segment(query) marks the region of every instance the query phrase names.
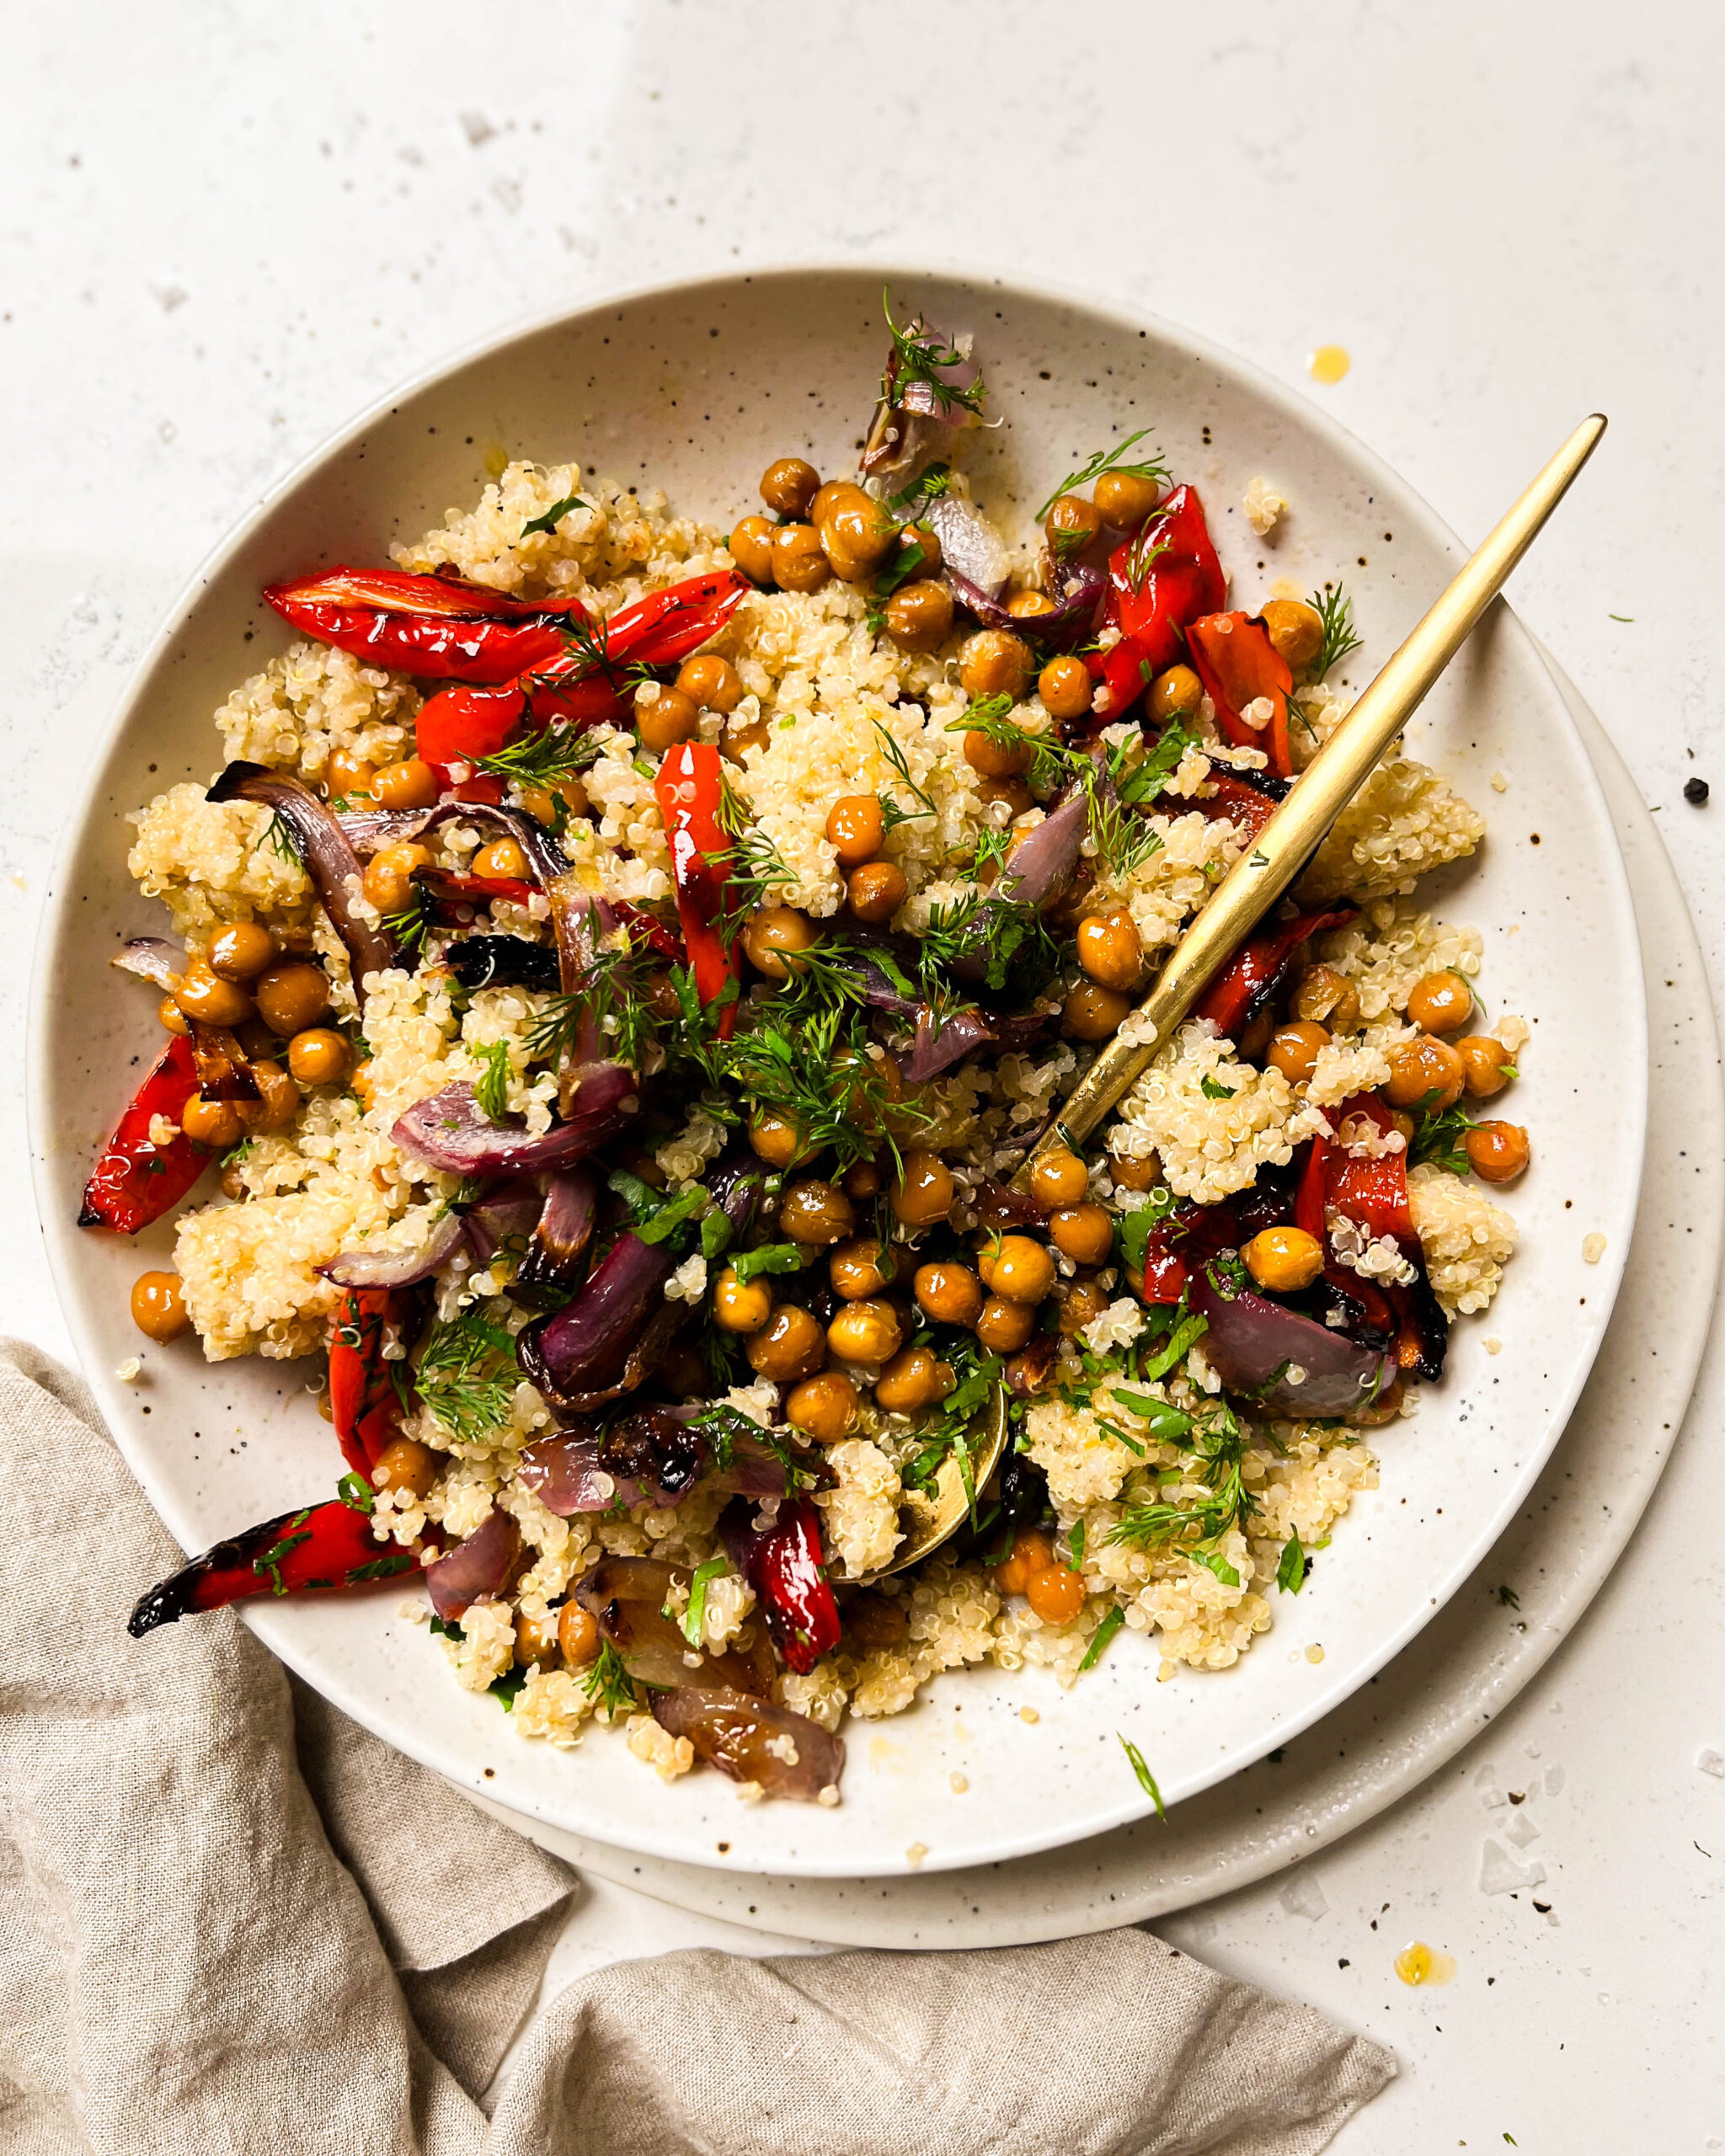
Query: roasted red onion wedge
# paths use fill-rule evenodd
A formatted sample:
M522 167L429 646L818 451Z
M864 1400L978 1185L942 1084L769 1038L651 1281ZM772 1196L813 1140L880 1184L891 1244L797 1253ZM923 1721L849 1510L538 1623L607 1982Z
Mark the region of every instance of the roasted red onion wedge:
M572 1284L593 1235L596 1215L599 1184L592 1168L584 1164L556 1172L551 1177L528 1250L516 1276L523 1283L542 1287Z
M260 1097L260 1091L244 1052L233 1032L194 1019L189 1023L200 1093L206 1100L255 1103Z
M345 1288L396 1288L411 1285L431 1278L466 1241L462 1218L448 1212L435 1225L425 1243L412 1250L368 1249L343 1253L329 1263L314 1268L325 1278Z
M572 1117L535 1137L517 1119L494 1123L478 1104L472 1083L459 1081L415 1104L394 1124L392 1137L403 1151L446 1171L467 1177L526 1173L563 1167L589 1155L624 1127L628 1118L620 1105L637 1091L635 1076L621 1065L602 1064L590 1067L578 1090Z
M1397 1375L1394 1357L1361 1348L1340 1333L1244 1289L1225 1297L1211 1281L1208 1267L1194 1266L1188 1279L1190 1308L1209 1323L1201 1343L1204 1353L1229 1392L1250 1399L1263 1413L1315 1419L1338 1417L1371 1403Z
M168 991L179 983L188 962L184 953L164 938L147 937L131 939L109 962L114 966Z
M676 1262L670 1251L625 1231L574 1300L563 1310L529 1325L518 1337L517 1351L523 1371L544 1396L569 1412L583 1412L628 1389L629 1362L638 1360L644 1332L668 1315L675 1321L679 1313L662 1301L662 1290ZM667 1331L660 1352L670 1342ZM638 1383L649 1372L643 1368Z
M764 1689L772 1678L768 1668L729 1648L717 1655L694 1647L676 1624L665 1614L674 1587L688 1588L689 1571L648 1558L604 1557L573 1586L574 1598L595 1619L602 1636L617 1651L631 1678L652 1687L722 1686L745 1696Z
M695 1686L653 1694L654 1717L670 1735L688 1737L697 1757L738 1782L757 1785L766 1796L834 1803L846 1757L843 1742L807 1717L737 1690Z
M446 1620L457 1620L474 1603L499 1596L510 1582L522 1550L520 1529L512 1514L495 1508L476 1530L425 1571L425 1583L435 1610Z

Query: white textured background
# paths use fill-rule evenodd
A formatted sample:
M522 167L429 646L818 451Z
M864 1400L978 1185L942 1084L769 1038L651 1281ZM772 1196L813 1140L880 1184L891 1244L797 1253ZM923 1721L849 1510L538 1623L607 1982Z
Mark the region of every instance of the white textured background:
M504 322L611 287L737 263L895 253L1078 283L1181 319L1297 385L1313 344L1345 344L1354 368L1338 388L1311 391L1474 538L1583 412L1612 415L1604 450L1512 587L1515 602L1591 698L1654 805L1720 981L1724 804L1685 806L1685 776L1725 777L1716 656L1725 428L1718 231L1725 25L1712 6L1242 0L1226 5L704 0L544 5L127 4L78 8L6 7L7 123L0 141L0 695L9 782L0 793L0 1028L20 1030L36 906L56 835L129 664L199 557L299 456L393 381ZM1704 1746L1725 1750L1721 1380L1717 1357L1653 1513L1592 1616L1509 1716L1418 1798L1313 1865L1317 1896L1270 1883L1163 1927L1220 1965L1317 2003L1396 2047L1405 2077L1335 2144L1351 2156L1452 2148L1690 2151L1725 2146L1719 1969L1725 1946L1725 1783L1696 1769ZM66 1352L33 1235L18 1087L0 1097L0 1275L6 1326ZM1528 1797L1552 1915L1478 1887L1484 1769ZM591 1903L592 1952L681 1941L692 1924L606 1892ZM1390 1961L1416 1935L1456 1956L1447 1988L1407 1991Z

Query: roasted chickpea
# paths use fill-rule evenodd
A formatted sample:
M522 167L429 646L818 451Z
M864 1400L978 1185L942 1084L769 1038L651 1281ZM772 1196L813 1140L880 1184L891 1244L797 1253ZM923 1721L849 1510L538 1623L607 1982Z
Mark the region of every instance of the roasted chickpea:
M1071 1624L1082 1613L1087 1594L1081 1575L1068 1565L1055 1562L1030 1574L1023 1591L1031 1609L1045 1624L1055 1625Z
M242 1104L242 1119L249 1131L267 1132L280 1129L291 1121L300 1107L301 1093L292 1077L274 1059L252 1059L249 1065L259 1088L260 1099L256 1104Z
M1483 1122L1466 1133L1463 1145L1473 1171L1483 1182L1493 1184L1509 1183L1520 1175L1530 1163L1530 1150L1528 1131L1523 1127L1496 1120Z
M895 1268L889 1253L884 1253L879 1240L872 1235L850 1238L833 1248L829 1257L829 1274L834 1291L846 1300L857 1300L881 1295L894 1276Z
M897 1353L904 1337L899 1315L892 1303L873 1297L848 1303L837 1311L827 1326L826 1342L831 1354L844 1362L884 1364Z
M371 1470L371 1480L376 1491L406 1491L418 1499L427 1495L438 1478L445 1457L419 1441L404 1435L393 1439L378 1455Z
M1008 1234L986 1246L978 1257L978 1272L992 1294L1020 1303L1036 1305L1051 1291L1056 1275L1055 1262L1046 1246L1023 1234Z
M483 878L501 880L526 880L529 874L529 864L524 850L514 837L504 836L482 847L473 856L472 873Z
M991 1294L976 1319L974 1330L980 1342L992 1352L1008 1355L1023 1348L1035 1329L1037 1313L1034 1305Z
M434 807L439 793L437 777L428 761L418 757L412 757L377 769L371 782L371 794L380 808L399 811Z
M244 1129L237 1104L224 1101L207 1101L200 1094L193 1094L186 1102L181 1114L181 1129L190 1140L212 1151L226 1151L239 1142Z
M908 898L907 880L897 865L882 859L866 862L851 872L846 882L847 903L853 916L867 925L879 926L889 921Z
M785 1190L779 1203L779 1225L783 1234L795 1242L818 1247L836 1243L852 1234L855 1223L854 1209L841 1187L829 1182L811 1178L793 1184Z
M772 980L788 980L793 969L785 954L795 955L811 947L817 940L817 931L807 915L797 909L780 905L761 907L751 915L742 937L745 952L756 969Z
M1002 724L1001 739L976 728L964 733L962 745L965 761L983 777L992 780L1017 779L1029 769L1035 755L1035 743L1018 728ZM1009 732L1014 739L1002 738Z
M377 768L371 763L339 748L329 756L324 775L328 796L330 800L369 798Z
M1088 1187L1088 1171L1081 1157L1069 1150L1055 1149L1039 1155L1032 1164L1029 1177L1030 1192L1039 1204L1049 1210L1076 1204L1084 1198Z
M403 842L382 847L366 863L361 883L366 899L382 914L396 913L406 906L412 894L414 873L429 865L432 857L427 847L414 842ZM480 867L480 862L490 849L482 849L474 856L473 873L481 874L498 873ZM513 840L504 841L519 854L521 850Z
M288 1044L288 1066L294 1079L302 1086L339 1083L348 1071L350 1059L350 1046L343 1034L331 1028L312 1028L296 1034Z
M1046 710L1057 721L1073 720L1087 713L1091 707L1095 684L1082 660L1068 654L1049 659L1038 677L1037 691Z
M909 1616L901 1602L877 1591L866 1589L852 1596L843 1605L842 1615L845 1629L865 1654L886 1651L901 1646L908 1633Z
M952 631L955 606L951 595L943 584L929 578L906 583L889 597L883 611L887 633L902 650L924 654L937 649Z
M1200 679L1192 668L1180 664L1169 668L1152 680L1148 703L1152 719L1160 724L1197 712L1204 693Z
M1322 1241L1304 1230L1290 1225L1265 1229L1246 1243L1241 1253L1248 1272L1258 1285L1274 1293L1294 1293L1311 1284L1323 1270L1324 1255Z
M1294 672L1304 670L1317 658L1324 641L1323 621L1317 611L1304 601L1274 599L1264 604L1260 615L1271 644Z
M780 1385L792 1383L820 1370L825 1361L825 1340L821 1325L809 1311L793 1305L781 1305L775 1308L766 1326L748 1338L745 1353L756 1374Z
M1104 519L1094 504L1078 495L1068 494L1056 499L1044 520L1044 532L1049 549L1057 561L1065 561L1081 552L1103 531Z
M1033 798L1028 786L1020 779L981 780L977 787L979 797L985 804L1005 804L1008 813L1004 819L992 819L998 825L1013 820L1034 806Z
M1055 1561L1052 1539L1044 1530L1036 1528L1020 1528L1015 1535L1010 1553L995 1569L995 1582L1002 1593L1022 1594L1032 1574L1041 1572Z
M139 1276L131 1291L130 1305L132 1320L140 1331L153 1341L165 1344L181 1336L191 1323L184 1305L182 1278L177 1273L165 1271L147 1271Z
M793 524L774 530L771 542L772 578L784 590L804 594L823 587L832 574L832 567L822 547L820 534L812 524Z
M744 685L735 669L725 657L715 653L705 653L683 661L676 676L675 687L699 707L728 715L734 710L745 694Z
M173 996L185 1018L217 1027L232 1028L251 1017L254 1008L252 996L236 983L218 977L201 958L190 962Z
M1149 1191L1156 1187L1160 1178L1160 1172L1155 1159L1119 1155L1109 1155L1108 1167L1112 1180L1119 1189L1137 1192Z
M919 1307L933 1321L959 1326L972 1326L982 1310L985 1299L982 1286L975 1273L956 1261L943 1260L927 1262L918 1268L913 1278L913 1290Z
M1096 506L1109 525L1118 529L1134 530L1146 523L1156 506L1161 491L1155 479L1122 470L1102 474L1092 489Z
M793 456L777 460L767 467L761 480L759 490L769 510L793 519L805 518L821 483L818 472L805 461Z
M858 499L868 500L866 491L853 480L836 480L825 483L817 491L811 501L808 513L809 520L818 525L841 504Z
M555 1668L560 1660L558 1640L559 1612L554 1609L540 1615L531 1615L525 1610L517 1610L515 1621L515 1661L517 1667L524 1668L537 1665L543 1670Z
M719 1273L713 1289L712 1310L713 1322L723 1330L745 1336L757 1333L766 1326L773 1312L772 1292L767 1282L759 1277L742 1281L733 1267L727 1267Z
M1092 980L1108 988L1124 991L1135 986L1143 971L1143 951L1140 937L1130 915L1123 910L1087 915L1080 921L1076 933L1076 953L1080 967Z
M1357 990L1348 978L1327 965L1319 964L1306 969L1299 978L1292 1001L1296 1018L1324 1023L1332 1034L1348 1034L1359 1030L1361 1017Z
M828 1371L805 1379L791 1390L786 1402L785 1416L790 1425L822 1444L836 1444L846 1436L854 1425L860 1406L858 1390L851 1379L841 1373Z
M1468 1036L1453 1043L1464 1065L1466 1091L1472 1097L1479 1099L1492 1098L1506 1086L1514 1062L1509 1050L1498 1041L1488 1036Z
M1409 1020L1433 1034L1449 1034L1465 1024L1475 1007L1472 990L1463 976L1452 971L1443 971L1426 975L1415 984L1409 995L1407 1008Z
M826 819L825 837L835 848L840 867L848 871L877 857L884 839L884 817L881 799L873 793L843 797L835 803Z
M916 568L919 579L932 579L938 575L943 563L943 549L938 536L927 524L914 524L900 527L900 542L914 542L920 550L921 558Z
M889 554L896 552L900 540L899 526L889 511L860 488L855 488L818 515L816 520L822 542L837 568L840 559L859 566L865 573L877 568Z
M812 1150L799 1127L775 1111L762 1111L751 1120L749 1131L750 1142L755 1152L772 1167L787 1169L810 1157Z
M163 997L158 1006L157 1016L159 1022L170 1033L182 1036L190 1035L190 1024L171 994Z
M596 1660L601 1642L595 1619L572 1598L563 1604L558 1611L558 1644L564 1662L570 1668L582 1668Z
M882 1187L882 1175L878 1164L871 1160L857 1161L846 1171L843 1179L843 1187L847 1195L859 1203L876 1196Z
M699 730L699 711L693 699L680 689L659 686L655 696L649 699L638 695L633 708L634 723L644 749L659 754L696 738Z
M959 680L967 695L973 702L1005 692L1015 703L1024 699L1035 670L1030 647L1015 633L1000 630L980 630L967 639L959 654Z
M956 1383L954 1371L927 1346L912 1346L897 1353L882 1370L874 1387L875 1404L889 1413L916 1415L947 1396Z
M903 1155L902 1172L894 1183L890 1202L895 1217L909 1227L926 1227L947 1217L953 1201L955 1187L952 1173L935 1152L923 1149L912 1149Z
M224 981L244 984L254 979L274 962L278 952L275 939L268 929L255 922L236 922L219 931L211 941L206 957L209 969Z
M743 574L758 585L771 585L774 580L772 544L777 529L771 518L758 513L745 516L732 529L727 543L735 564Z
M1385 1090L1393 1106L1406 1109L1446 1110L1460 1098L1466 1079L1466 1065L1452 1046L1428 1034L1396 1048L1390 1055L1391 1075Z
M1060 1331L1066 1337L1075 1337L1108 1307L1108 1296L1093 1279L1075 1280L1068 1287L1059 1309Z
M1087 980L1078 984L1069 994L1062 1007L1062 1029L1071 1038L1087 1042L1098 1042L1112 1038L1134 1008L1130 998L1114 989Z
M1007 601L1007 611L1016 620L1033 621L1058 611L1054 601L1039 590L1024 590L1012 594Z
M838 1050L832 1061L833 1081L829 1091L846 1119L870 1130L877 1129L883 1118L902 1098L903 1085L897 1062L884 1050L859 1049L847 1047Z
M1320 1050L1328 1043L1330 1037L1324 1027L1310 1021L1295 1021L1275 1030L1269 1041L1266 1059L1268 1065L1279 1070L1295 1086L1310 1080Z
M1106 1261L1113 1244L1113 1217L1105 1207L1095 1203L1087 1203L1055 1211L1049 1220L1049 1230L1056 1250L1081 1265L1099 1266Z

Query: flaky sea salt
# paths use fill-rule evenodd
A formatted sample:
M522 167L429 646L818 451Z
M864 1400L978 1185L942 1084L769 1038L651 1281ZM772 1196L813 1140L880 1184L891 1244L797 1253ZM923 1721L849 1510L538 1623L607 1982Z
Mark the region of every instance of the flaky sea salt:
M1493 1894L1526 1889L1543 1882L1546 1876L1543 1865L1536 1860L1523 1865L1496 1840L1489 1839L1483 1844L1479 1887L1483 1893Z

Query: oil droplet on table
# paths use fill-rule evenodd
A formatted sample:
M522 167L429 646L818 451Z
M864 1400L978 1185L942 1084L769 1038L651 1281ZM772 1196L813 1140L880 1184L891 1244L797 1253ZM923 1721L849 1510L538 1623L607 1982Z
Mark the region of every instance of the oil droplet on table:
M1346 348L1335 344L1322 344L1311 352L1307 361L1308 371L1316 381L1327 386L1338 383L1349 371L1352 359Z
M1412 1987L1445 1983L1455 1975L1456 1965L1452 1956L1421 1941L1415 1941L1397 1956L1393 1967L1401 1981Z

